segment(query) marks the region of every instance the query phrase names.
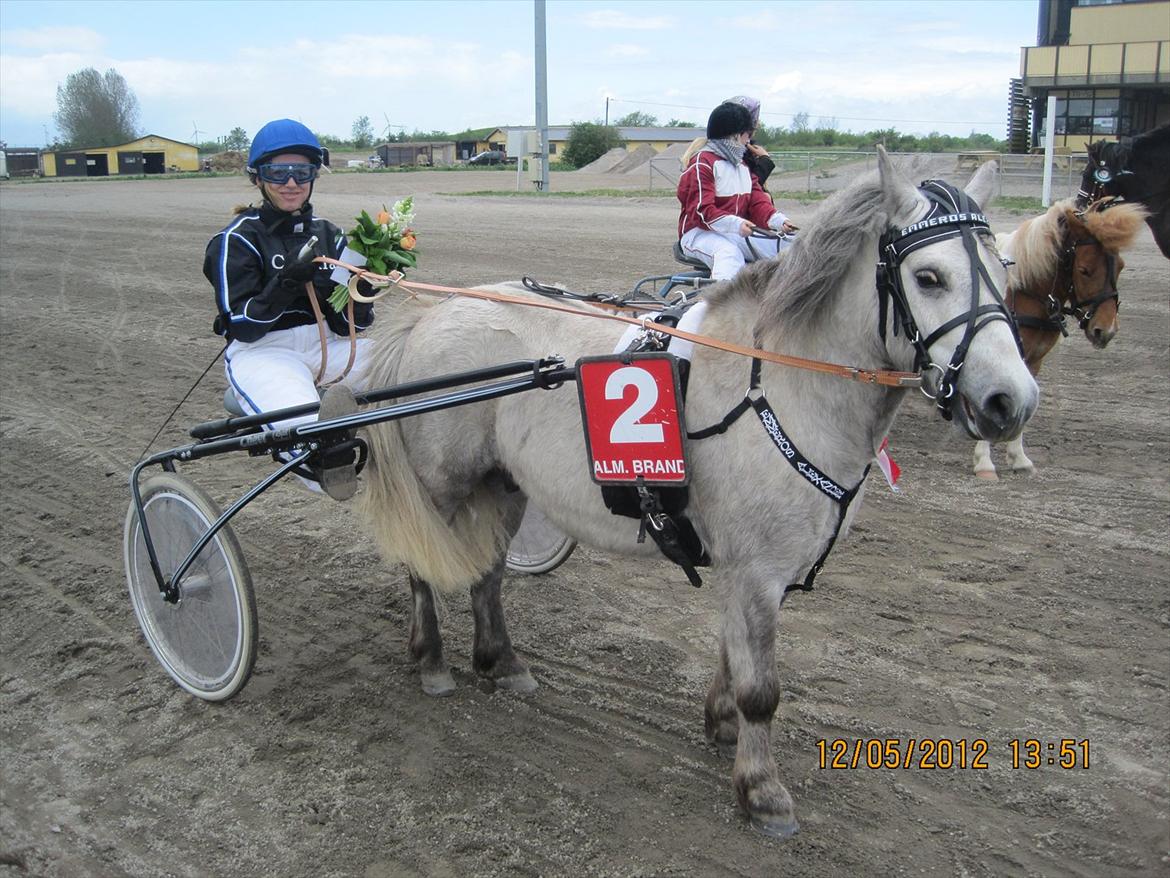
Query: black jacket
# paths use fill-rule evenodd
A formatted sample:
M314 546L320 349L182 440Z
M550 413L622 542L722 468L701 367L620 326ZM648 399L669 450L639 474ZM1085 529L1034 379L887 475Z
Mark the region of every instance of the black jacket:
M347 242L340 228L324 219L312 216L312 206L307 203L298 214L285 214L266 203L262 207L248 209L234 218L231 224L211 238L205 253L204 273L215 289L218 315L214 327L215 333L244 342L256 341L271 331L315 323L315 317L305 292L301 292L292 297L279 285L279 272L286 260L294 258L312 234L318 237L318 253L338 259ZM313 282L328 326L339 335L348 335L349 329L345 313L337 314L326 301L337 283L330 279L332 266L321 266ZM372 303L354 303L355 330L362 331L373 323Z

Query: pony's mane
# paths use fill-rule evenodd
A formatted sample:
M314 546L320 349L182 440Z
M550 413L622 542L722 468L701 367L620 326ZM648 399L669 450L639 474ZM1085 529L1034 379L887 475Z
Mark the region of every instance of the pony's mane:
M1067 211L1076 211L1075 199L1066 199L1053 204L1045 214L1025 220L1008 236L997 236L997 245L1008 253L1014 262L1013 272L1022 287L1028 287L1048 280L1055 274L1061 253L1064 228L1060 221ZM1005 243L1010 236L1010 243Z
M875 172L826 200L791 249L777 260L765 260L748 266L727 283L718 285L706 297L712 307L747 294L760 298L763 291L757 331L779 325L795 326L814 319L835 291L844 286L843 280L853 265L855 255L864 242L884 232L888 219L880 179Z
M1141 204L1111 199L1102 199L1089 205L1079 219L1108 252L1117 252L1129 248L1133 243L1149 213Z
M1092 203L1082 212L1077 210L1075 198L1055 202L1045 214L1026 220L1009 236L997 236L997 243L1008 252L1015 265L1012 272L1021 287L1045 283L1055 275L1062 252L1066 227L1081 223L1106 251L1116 253L1132 245L1147 215L1146 209L1138 204L1111 198L1101 199Z

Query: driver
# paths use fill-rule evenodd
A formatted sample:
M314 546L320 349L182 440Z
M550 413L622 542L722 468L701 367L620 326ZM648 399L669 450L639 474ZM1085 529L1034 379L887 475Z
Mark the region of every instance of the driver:
M332 268L310 260L319 254L340 258L347 242L341 228L315 215L309 200L324 156L317 138L306 126L292 119L279 119L262 126L251 144L246 172L263 199L260 206L238 207L231 223L212 238L206 248L203 272L214 287L218 313L213 330L228 340L224 358L229 385L246 414L259 413L321 401L318 417L325 420L357 410L351 390L344 384L335 384L319 397L317 382L323 358L328 366L319 379L323 386L344 378L350 386L363 390L370 341L359 334L373 324L372 304L354 302L353 366L345 372L351 353L350 328L346 313L335 312L327 300L336 283ZM357 489L353 454L351 450L314 471L320 486L335 499L347 499ZM283 427L315 420L311 415L280 422ZM317 298L322 318L320 329L309 295ZM298 258L313 236L318 241L303 258Z
M680 244L686 254L700 259L711 268L711 278L718 280L732 278L748 261L775 256L791 245L790 241L765 238L749 238L757 227L788 233L796 230L785 215L776 209L771 198L744 161L747 146L755 127L750 111L739 103L725 102L711 112L707 126L707 142L680 176L677 192L681 207L679 225Z

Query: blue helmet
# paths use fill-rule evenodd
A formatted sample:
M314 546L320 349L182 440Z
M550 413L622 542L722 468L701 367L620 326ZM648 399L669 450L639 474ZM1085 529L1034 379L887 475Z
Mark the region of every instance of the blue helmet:
M252 141L248 161L248 172L254 174L265 160L282 153L294 153L303 155L319 168L322 163L322 149L317 138L308 127L297 121L289 119L279 119L268 123L259 130Z

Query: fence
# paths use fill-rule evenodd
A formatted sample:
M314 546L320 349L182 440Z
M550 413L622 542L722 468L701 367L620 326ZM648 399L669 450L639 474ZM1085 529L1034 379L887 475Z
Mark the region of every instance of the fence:
M1043 185L1044 155L1002 154L991 152L962 153L890 153L914 180L937 178L959 185L965 184L982 163L993 159L999 163L999 195L1041 198ZM876 168L876 154L852 151L769 152L776 166L766 185L773 194L831 192L844 187L860 176ZM1057 155L1053 158L1052 200L1075 196L1088 155L1083 154ZM653 158L647 163L648 189L676 188L681 171L677 158Z

